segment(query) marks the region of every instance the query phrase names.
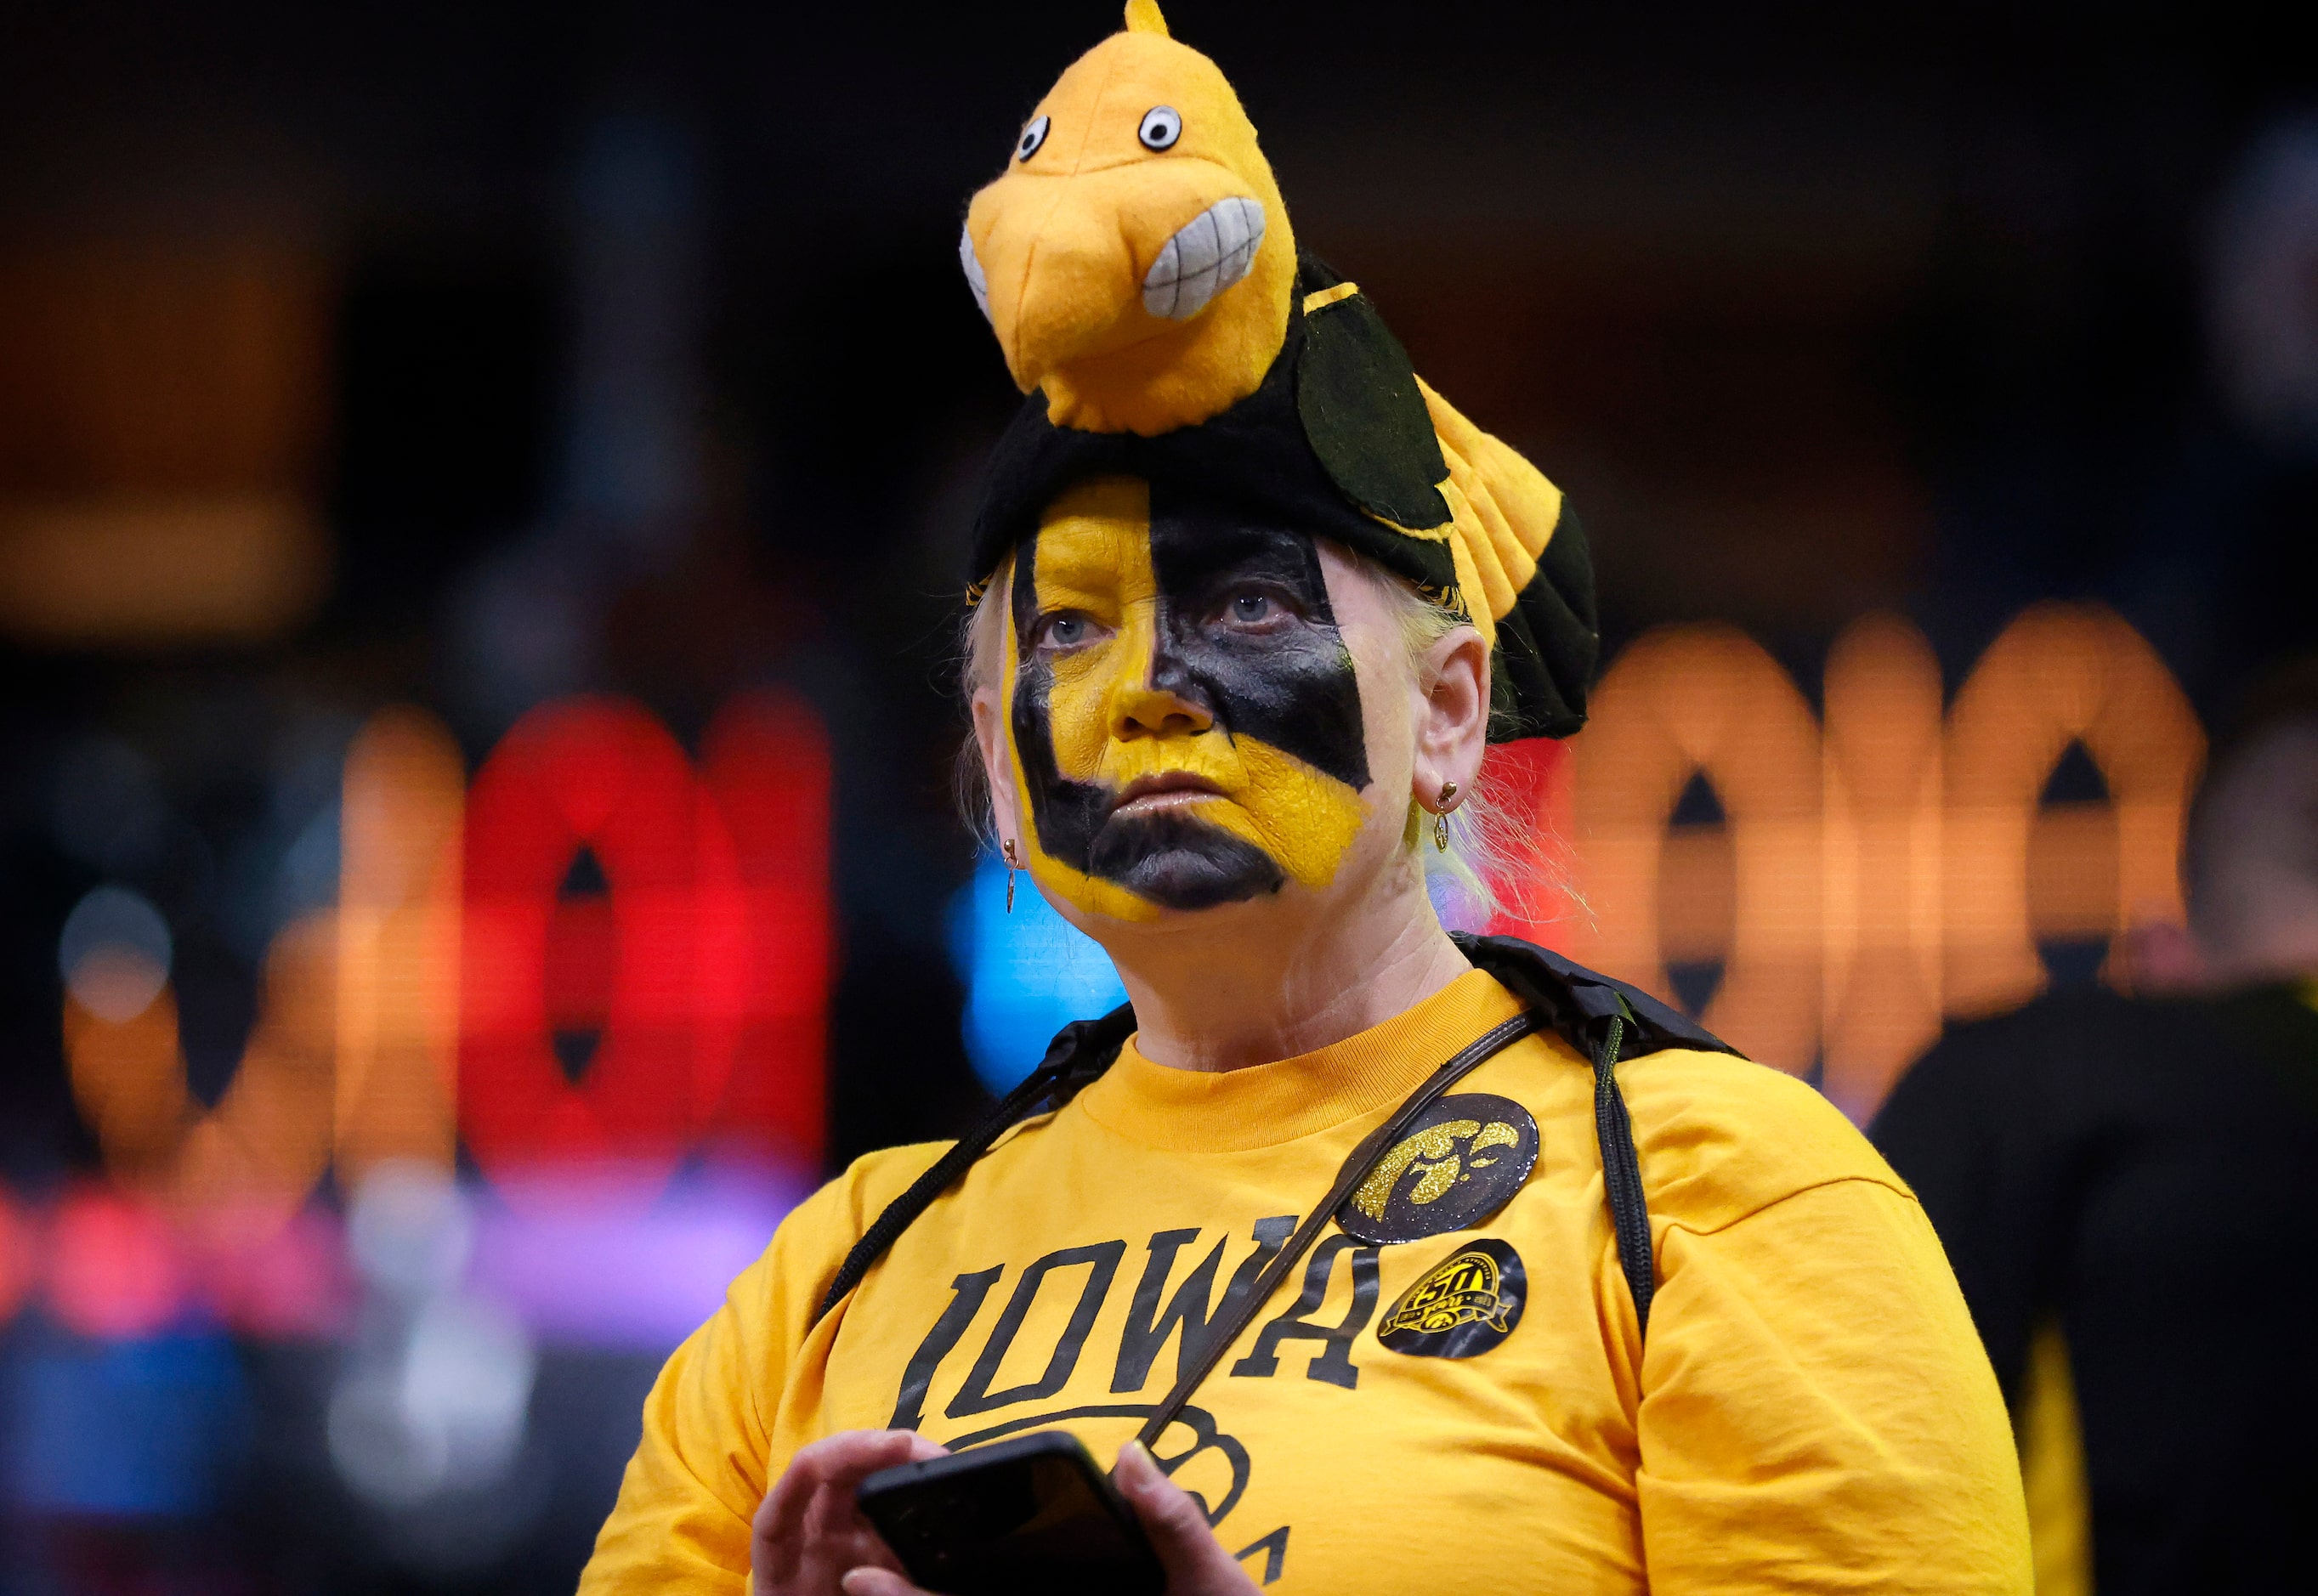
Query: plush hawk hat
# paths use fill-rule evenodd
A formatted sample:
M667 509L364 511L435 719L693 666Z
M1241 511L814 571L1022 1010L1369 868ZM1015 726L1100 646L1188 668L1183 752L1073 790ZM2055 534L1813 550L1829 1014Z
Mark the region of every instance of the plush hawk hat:
M1037 106L1002 175L974 196L959 245L962 265L1027 401L996 447L973 537L971 580L977 594L1060 493L1082 478L1115 474L1181 484L1372 558L1476 625L1493 650L1492 740L1567 736L1579 729L1598 649L1591 569L1583 536L1559 490L1514 450L1475 426L1414 374L1406 352L1358 288L1297 248L1278 186L1237 95L1212 60L1171 38L1155 0L1128 0L1125 26L1072 65Z

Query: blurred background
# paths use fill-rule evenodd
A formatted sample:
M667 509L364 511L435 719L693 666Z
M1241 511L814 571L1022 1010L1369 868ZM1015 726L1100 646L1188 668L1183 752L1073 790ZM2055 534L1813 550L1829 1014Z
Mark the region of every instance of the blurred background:
M1108 967L1035 901L1011 918L951 807L957 564L981 458L1017 399L955 264L957 219L1056 71L1118 22L1114 7L456 6L17 0L0 13L0 1592L567 1591L616 1485L651 1375L800 1194L862 1150L955 1133L1035 1061L1055 1025L1116 1000ZM1864 1120L1943 1024L2068 983L2128 981L2131 934L2180 916L2174 856L2207 723L2250 671L2318 640L2297 553L2318 509L2318 120L2312 71L2249 7L1335 7L1326 14L1176 0L1170 21L1239 85L1307 244L1373 295L1429 380L1569 489L1595 543L1610 663L1591 730L1493 772L1540 846L1505 922L1668 995Z

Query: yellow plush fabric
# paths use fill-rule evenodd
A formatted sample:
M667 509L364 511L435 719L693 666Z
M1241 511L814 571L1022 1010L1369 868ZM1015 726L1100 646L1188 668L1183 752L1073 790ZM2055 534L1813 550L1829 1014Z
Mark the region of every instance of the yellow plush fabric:
M1450 471L1442 490L1452 511L1452 533L1460 581L1477 628L1494 644L1496 623L1509 613L1535 574L1539 560L1560 521L1562 492L1523 456L1471 423L1420 378L1418 385Z
M986 286L986 308L1011 372L1024 391L1043 388L1054 425L1088 431L1154 435L1209 418L1254 390L1282 345L1296 269L1295 240L1280 192L1253 126L1227 79L1208 58L1169 38L1152 0L1128 6L1128 29L1101 42L1066 70L1032 112L1047 121L1043 144L973 197L966 231ZM1169 320L1146 309L1142 284L1169 240L1222 202L1235 198L1261 204L1264 230L1250 272L1189 320ZM1180 136L1166 148L1148 148L1138 135L1147 113L1164 106L1181 116Z
M1416 1356L1382 1345L1379 1331L1403 1295L1474 1239L1465 1233L1374 1248L1334 1231L1241 1334L1155 1449L1208 1504L1223 1543L1272 1592L1387 1596L1456 1583L1508 1596L1861 1592L2027 1596L2031 1567L2020 1481L2001 1397L1937 1240L1909 1191L1839 1114L1801 1082L1726 1054L1662 1051L1622 1065L1646 1182L1660 1282L1644 1350L1604 1207L1589 1065L1558 1037L1530 1036L1488 1062L1457 1089L1509 1098L1534 1117L1541 1148L1534 1175L1485 1226L1526 1269L1526 1300L1504 1342L1475 1357ZM912 1226L852 1295L816 1325L813 1311L849 1244L942 1150L926 1145L872 1154L794 1213L714 1318L674 1354L645 1408L642 1440L581 1584L582 1596L741 1592L746 1578L750 1515L796 1448L838 1430L907 1421L943 1443L1059 1427L1108 1459L1173 1381L1183 1349L1269 1235L1277 1238L1417 1080L1517 1005L1488 974L1476 971L1400 1017L1312 1054L1217 1075L1154 1065L1133 1045L1071 1105L1009 1135Z

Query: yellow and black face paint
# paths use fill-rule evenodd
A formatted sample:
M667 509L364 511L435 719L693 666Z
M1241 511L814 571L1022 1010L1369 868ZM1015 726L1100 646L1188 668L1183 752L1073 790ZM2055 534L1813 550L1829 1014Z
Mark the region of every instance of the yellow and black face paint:
M1317 887L1332 880L1366 812L1360 794L1370 783L1355 665L1332 613L1316 547L1310 537L1137 479L1084 481L1056 499L1017 556L1010 595L1005 711L1012 734L1018 796L1031 823L1031 870L1041 883L1086 911L1134 919L1255 898L1293 881Z

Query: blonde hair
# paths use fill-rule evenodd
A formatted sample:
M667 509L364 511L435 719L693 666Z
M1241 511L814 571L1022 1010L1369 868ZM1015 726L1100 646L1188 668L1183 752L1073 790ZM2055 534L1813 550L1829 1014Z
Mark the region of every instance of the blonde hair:
M1522 827L1504 811L1485 783L1479 784L1448 817L1449 848L1433 847L1432 817L1412 796L1402 846L1415 855L1429 881L1444 884L1464 901L1459 919L1476 918L1483 923L1506 910L1495 883L1511 879L1510 869L1536 849ZM987 583L960 624L961 686L967 704L981 689L997 686L1012 565L1011 556ZM1410 670L1416 671L1434 644L1471 622L1429 598L1382 564L1354 552L1352 562L1385 595L1404 641ZM996 847L987 777L971 725L957 759L955 785L961 817L980 845Z

